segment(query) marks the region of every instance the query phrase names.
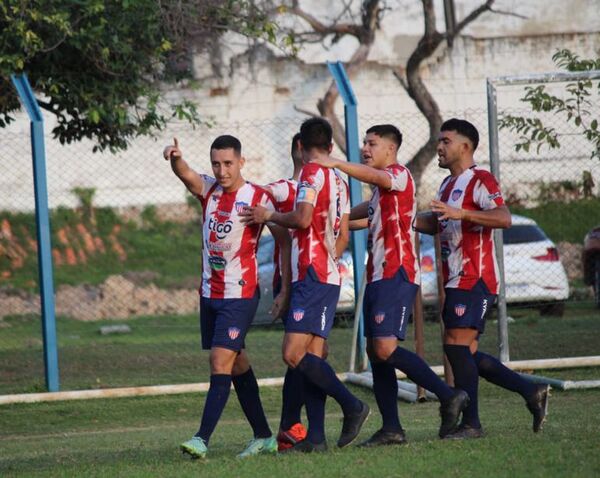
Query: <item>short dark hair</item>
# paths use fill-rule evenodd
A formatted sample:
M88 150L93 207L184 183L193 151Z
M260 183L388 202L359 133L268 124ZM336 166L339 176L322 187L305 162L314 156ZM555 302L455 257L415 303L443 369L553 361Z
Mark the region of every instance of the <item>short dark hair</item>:
M290 153L292 157L298 152L298 142L300 139L300 133L296 133L293 137L291 144L291 149Z
M242 148L241 143L236 137L229 135L221 135L215 139L211 145L210 150L216 150L233 149L235 153L239 156L241 155L241 150Z
M327 151L332 143L332 129L327 119L316 117L305 120L300 127L300 141L304 149L308 150L315 148Z
M473 124L466 120L454 118L451 118L443 123L441 127L441 131L455 131L461 135L466 137L471 141L474 151L477 147L479 142L479 134L477 128Z
M401 146L403 137L401 133L398 128L393 125L389 124L378 124L380 125L375 125L366 130L366 134L371 134L369 133L375 134L380 137L388 139L395 143L398 149Z

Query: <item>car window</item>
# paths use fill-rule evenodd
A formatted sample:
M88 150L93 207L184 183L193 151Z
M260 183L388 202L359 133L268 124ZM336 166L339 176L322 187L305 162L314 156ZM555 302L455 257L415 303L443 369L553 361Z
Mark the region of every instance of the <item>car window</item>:
M503 236L504 244L517 244L542 241L547 240L547 237L543 231L536 225L515 225L503 230Z
M259 265L260 265L274 261L273 260L274 247L275 243L272 235L263 235L260 239L257 254L257 261Z

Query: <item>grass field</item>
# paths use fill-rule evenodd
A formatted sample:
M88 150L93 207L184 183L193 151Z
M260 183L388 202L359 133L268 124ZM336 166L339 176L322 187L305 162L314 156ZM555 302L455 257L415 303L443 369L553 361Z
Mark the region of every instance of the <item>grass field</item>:
M198 318L194 316L137 317L126 322L132 329L131 334L102 336L98 328L115 322L82 322L63 318L58 320L57 329L59 341L59 366L62 390L184 383L208 381L207 352L200 350ZM515 360L571 356L596 355L600 349L600 323L598 311L590 304L575 303L568 305L565 317L540 317L536 310L509 308L509 314L516 319L509 327L511 358ZM43 357L39 316L6 318L0 330L0 394L44 391ZM258 377L282 376L285 369L280 357L282 329L281 325L273 327L253 327L247 338L247 345ZM330 360L335 370L348 371L352 329L348 328L335 328L330 338ZM440 326L434 322L425 322L425 357L430 364L441 364ZM496 354L496 324L490 319L481 342L482 349ZM405 346L414 349L413 340L410 336ZM414 332L411 326L409 336Z
M531 417L519 396L482 382L480 388L480 409L486 437L477 441L447 442L436 439L438 420L437 403L408 404L399 401L400 415L409 440L406 446L364 450L353 446L319 455L258 457L241 462L234 458L251 435L233 392L211 442L210 457L206 462L192 461L179 454L178 445L196 431L204 396L190 394L171 396L11 405L0 407L0 476L200 476L213 477L252 476L318 477L483 476L541 477L554 476L598 476L600 472L600 390L553 392L548 423L542 433L535 435L531 432ZM272 428L277 427L280 404L280 388L262 388L261 394ZM333 446L341 429L341 415L336 403L329 399L327 421L328 442ZM359 437L365 439L380 426L380 417L374 412ZM354 391L376 409L370 390L353 387ZM571 377L587 377L591 372L569 371ZM598 379L600 369L593 371Z

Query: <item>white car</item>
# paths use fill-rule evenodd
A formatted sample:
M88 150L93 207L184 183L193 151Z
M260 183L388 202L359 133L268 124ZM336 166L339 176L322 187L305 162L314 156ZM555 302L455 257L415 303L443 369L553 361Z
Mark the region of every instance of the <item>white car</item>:
M564 302L569 296L569 286L565 270L560 260L556 246L546 235L533 219L513 214L511 227L503 230L506 298L508 304L531 304L538 308L542 314L563 316L564 311ZM420 234L421 291L424 305L430 307L437 306L438 298L434 240L432 235ZM274 242L270 235L264 235L261 239L258 256L259 262L259 278L261 286L261 300L256 322L268 322L268 309L272 301L273 249ZM337 310L338 314L353 315L354 309L353 264L351 253L347 250L340 261L340 267L342 274L342 287Z
M559 254L555 244L550 240L533 219L513 214L511 227L503 230L506 298L508 304L532 304L539 308L542 314L563 316L564 310L564 302L569 296L569 285L564 267L560 261ZM421 248L422 292L424 305L435 305L437 298L437 282L435 268L435 253L433 237L422 234L421 239Z

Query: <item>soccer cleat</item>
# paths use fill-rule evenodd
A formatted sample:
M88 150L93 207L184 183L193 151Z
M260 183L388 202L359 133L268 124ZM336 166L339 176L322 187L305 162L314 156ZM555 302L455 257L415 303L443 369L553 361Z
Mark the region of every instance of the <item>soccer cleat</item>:
M445 435L444 439L453 440L472 439L481 438L485 435L482 427L476 428L469 425L462 424L456 431Z
M441 417L441 424L439 430L439 437L443 438L447 435L455 430L458 424L461 412L468 406L469 400L468 394L462 390L456 389L454 395L447 401L441 404L439 409Z
M186 453L195 459L202 458L203 460L206 456L207 450L207 446L205 441L201 437L194 436L189 440L181 444L180 448L185 455Z
M548 404L550 393L550 386L546 384L541 384L537 386L536 392L533 395L527 402L527 407L533 416L533 430L535 434L542 429L548 413Z
M296 423L291 427L287 430L280 430L277 436L278 451L282 451L286 449L290 448L297 443L305 439L307 435L307 431L305 427L300 423Z
M277 453L277 442L273 436L268 438L255 438L250 441L244 451L237 455L238 458L245 458L258 455L264 453Z
M344 415L342 429L337 445L340 449L352 443L358 435L362 426L367 419L370 413L370 407L365 403L360 400L361 408L360 412L353 414Z
M298 442L292 446L284 450L280 453L286 454L291 453L318 453L327 451L328 447L326 441L318 444L315 444L306 439Z
M381 429L376 432L367 440L363 442L358 446L363 447L371 447L389 445L397 445L406 444L407 442L404 430L400 429L399 431L388 431Z

